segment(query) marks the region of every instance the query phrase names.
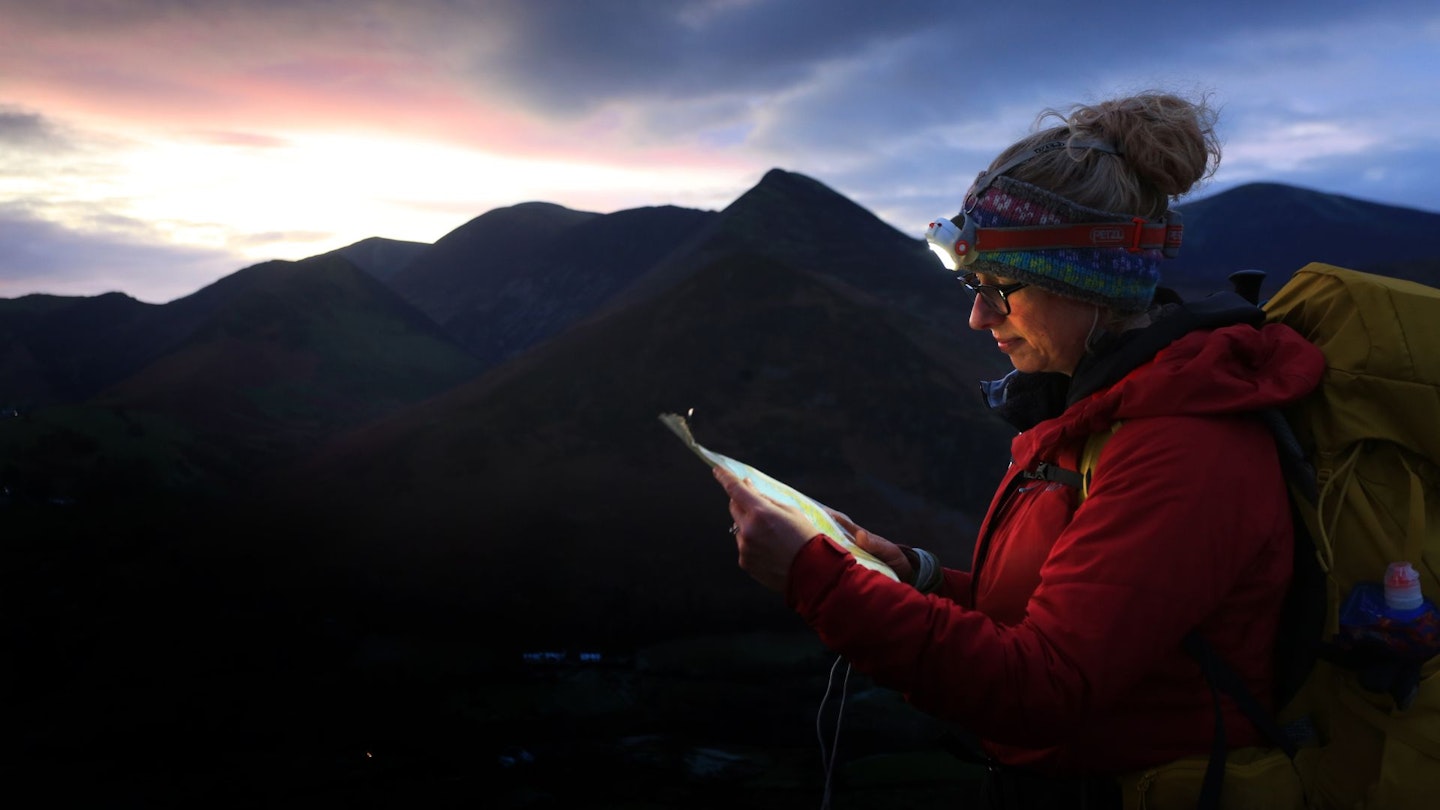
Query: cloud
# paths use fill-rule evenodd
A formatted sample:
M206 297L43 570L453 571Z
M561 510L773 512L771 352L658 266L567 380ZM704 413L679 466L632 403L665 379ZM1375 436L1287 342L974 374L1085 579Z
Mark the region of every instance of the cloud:
M34 151L48 151L68 148L67 138L41 115L12 106L0 104L0 145L7 149Z
M926 23L908 4L841 0L826 3L722 2L658 3L618 2L601 5L578 2L519 2L486 4L485 23L498 23L507 33L494 46L469 52L469 75L482 86L554 116L579 117L613 101L669 102L708 97L775 93L807 80L818 66L868 47L871 43L910 32Z
M100 230L71 229L36 216L20 204L0 204L0 244L7 246L0 254L0 297L12 297L37 292L66 295L90 295L119 290L146 302L161 303L192 293L201 286L240 268L241 258L222 251L168 245L161 241L124 232L135 229L134 223L111 222L112 228Z
M204 143L225 147L243 147L261 149L280 149L292 144L289 139L271 135L249 132L217 131L194 131L186 134L191 139Z
M324 231L272 231L262 233L244 234L233 236L228 240L228 244L237 248L270 246L279 243L295 244L312 243L322 243L335 237L335 233Z
M1253 4L1183 4L1156 10L1151 4L1115 3L1075 13L1073 4L1050 0L983 7L915 2L706 0L666 3L627 0L598 4L569 0L417 0L404 4L357 0L338 16L329 2L194 3L93 1L76 5L14 3L15 39L41 43L20 51L9 74L43 76L17 85L42 89L61 82L96 105L163 115L211 128L250 133L254 122L280 118L300 126L331 124L406 132L520 153L582 152L601 159L628 159L652 151L732 150L762 160L799 153L838 158L914 133L1026 109L1022 127L1039 107L1106 92L1118 86L1203 82L1230 61L1326 60L1345 40L1285 43L1278 34L1423 14L1425 3L1400 0L1358 8L1339 0Z
M0 204L24 202L32 220L111 246L189 239L201 253L323 250L375 234L427 242L489 208L537 198L598 212L659 203L721 208L774 165L814 176L912 234L937 213L954 212L961 192L996 153L1028 130L1040 109L1152 88L1215 93L1227 152L1212 190L1262 178L1440 211L1440 191L1415 179L1440 172L1439 14L1430 0L1175 4L1119 2L1084 9L1056 0L991 5L871 0L616 0L602 4L570 0L352 0L339 14L333 0L85 0L61 4L0 0Z
M1196 190L1203 195L1253 178L1320 186L1321 190L1384 197L1376 177L1388 177L1395 204L1440 210L1440 195L1417 183L1399 183L1395 172L1336 171L1345 166L1389 165L1387 154L1406 154L1416 161L1411 171L1431 174L1440 169L1437 129L1440 98L1435 82L1440 14L1426 5L1399 3L1361 9L1322 5L1304 14L1260 14L1242 24L1223 15L1187 18L1195 9L1165 8L1166 31L1147 38L1126 37L1127 25L1099 10L1074 25L1069 46L1039 47L1055 59L1020 60L1014 65L985 60L977 50L972 70L948 72L931 69L917 83L914 53L934 52L929 31L905 43L889 43L850 65L840 65L768 112L751 145L777 157L792 156L789 167L819 177L903 229L916 233L934 214L955 210L960 193L999 150L1027 131L1039 109L1156 87L1194 96L1209 92L1219 106L1227 153L1214 184ZM1093 59L1067 59L1078 42L1125 41ZM901 92L906 85L924 87L924 92ZM1397 63L1411 68L1391 76ZM1107 29L1111 36L1086 36Z

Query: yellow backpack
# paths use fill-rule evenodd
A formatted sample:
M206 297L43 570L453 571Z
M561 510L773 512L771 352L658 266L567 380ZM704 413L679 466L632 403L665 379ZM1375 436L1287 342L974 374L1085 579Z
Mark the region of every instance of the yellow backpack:
M1297 517L1296 579L1286 607L1277 654L1279 717L1268 717L1218 657L1192 632L1185 648L1205 668L1212 687L1231 696L1275 743L1290 752L1305 797L1291 796L1291 764L1279 749L1211 752L1123 778L1127 806L1194 806L1198 790L1202 805L1232 807L1305 806L1325 810L1404 810L1433 807L1440 798L1440 654L1420 666L1418 685L1405 701L1362 687L1360 674L1314 654L1338 633L1341 603L1358 582L1379 580L1391 561L1409 561L1420 574L1423 595L1440 604L1440 316L1440 288L1314 263L1299 270L1264 307L1267 322L1286 323L1321 349L1327 361L1321 387L1284 414L1283 425L1267 413L1281 445ZM1082 455L1077 485L1082 501L1102 449L1113 430L1091 436ZM1294 461L1311 468L1297 472Z
M1324 575L1324 640L1337 634L1341 602L1358 582L1379 580L1390 561L1410 561L1420 574L1422 593L1440 603L1440 368L1440 289L1315 263L1299 270L1265 306L1268 321L1287 324L1325 352L1326 371L1320 388L1285 415L1315 473L1316 499L1293 498ZM1440 655L1423 664L1412 703L1402 709L1395 698L1363 688L1356 673L1323 660L1316 662L1297 694L1280 712L1281 723L1313 723L1315 744L1300 748L1295 762L1305 784L1308 806L1319 808L1430 808L1440 796Z

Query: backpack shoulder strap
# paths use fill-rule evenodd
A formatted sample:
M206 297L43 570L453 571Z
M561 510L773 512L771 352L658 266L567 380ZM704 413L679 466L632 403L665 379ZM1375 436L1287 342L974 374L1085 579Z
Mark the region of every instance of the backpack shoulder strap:
M1067 469L1048 462L1040 462L1033 472L1021 472L1022 477L1034 480L1043 480L1057 483L1076 489L1079 493L1079 503L1083 503L1088 496L1088 490L1094 469L1098 462L1101 451L1108 440L1119 428L1122 423L1117 421L1110 429L1089 436L1081 453L1078 471Z

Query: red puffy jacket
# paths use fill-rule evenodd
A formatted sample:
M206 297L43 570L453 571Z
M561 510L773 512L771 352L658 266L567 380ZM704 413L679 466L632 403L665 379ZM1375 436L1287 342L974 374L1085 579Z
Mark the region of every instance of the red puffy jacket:
M865 568L823 536L811 539L796 558L787 585L787 602L817 631L822 641L880 684L901 691L916 707L975 732L997 760L1055 774L1118 773L1209 751L1214 732L1213 698L1197 664L1181 648L1182 637L1195 628L1260 697L1271 694L1271 654L1292 563L1292 528L1286 492L1272 436L1253 412L1293 402L1317 386L1324 364L1318 350L1287 327L1240 325L1189 333L1119 380L1013 439L1013 461L981 528L971 572L948 570L939 592L926 595ZM1074 470L1087 437L1123 422L1104 447L1083 505L1073 487L1024 477L1043 461ZM1259 733L1227 699L1225 722L1229 743L1236 747L1261 743Z

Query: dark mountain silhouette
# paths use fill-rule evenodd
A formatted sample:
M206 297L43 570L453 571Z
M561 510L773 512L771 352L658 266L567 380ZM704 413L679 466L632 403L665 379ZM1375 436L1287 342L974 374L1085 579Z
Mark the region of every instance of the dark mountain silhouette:
M793 268L809 271L849 284L880 302L901 308L954 334L952 315L953 276L940 267L922 241L907 236L822 183L801 174L773 169L692 239L691 243L667 258L615 302L620 308L685 278L695 270L737 253L759 256Z
M720 213L665 208L597 215L536 203L484 214L431 246L371 239L306 261L257 264L165 306L123 297L0 299L0 533L10 554L0 575L8 655L0 679L18 697L6 727L18 750L5 773L51 790L97 787L110 803L153 804L159 795L198 805L393 801L404 806L486 801L524 806L652 801L658 784L678 803L789 807L815 783L809 739L829 657L787 634L799 621L737 569L724 497L701 463L657 422L659 412L693 409L697 439L786 480L889 538L937 549L947 562L964 565L976 521L1005 463L1008 431L980 406L974 382L1004 370L1003 357L964 325L969 299L916 239L905 236L812 178L776 170ZM1310 260L1348 261L1315 249L1343 220L1354 245L1419 245L1351 265L1435 276L1434 215L1259 186L1190 204L1184 263L1166 269L1206 293L1237 268L1262 266L1277 281ZM847 710L850 751L924 754L923 727L860 683ZM759 777L724 794L691 763L718 762ZM1242 228L1284 209L1296 226L1252 237ZM934 781L908 803L935 806Z
M119 292L90 297L27 296L20 299L0 301L0 334L7 345L0 360L0 379L6 383L8 397L34 406L85 401L109 386L123 380L175 348L194 333L227 302L232 292L242 287L249 269L237 272L190 295L162 305L146 304Z
M700 275L750 262L805 279L795 296L839 296L851 316L901 335L935 367L936 380L973 380L1002 374L1006 367L986 337L964 327L967 299L923 246L812 178L776 169L720 213L663 206L602 215L532 202L477 216L432 246L374 238L300 263L274 262L245 269L169 305L148 305L117 293L85 299L36 296L0 303L0 332L7 340L0 366L6 404L84 403L109 414L109 433L177 436L165 455L193 481L212 467L238 476L285 461L339 432L403 412L404 407L441 393L508 359L494 374L441 400L454 412L427 405L428 434L445 446L464 432L505 431L510 454L544 453L528 440L585 425L584 436L626 436L609 446L573 439L600 457L641 440L617 426L595 421L641 395L668 393L661 381L646 381L633 346L594 356L590 348L620 341L607 331L701 283ZM1316 257L1313 233L1349 227L1355 244L1387 246L1373 251L1373 265L1429 280L1435 259L1424 259L1437 216L1267 184L1255 184L1187 205L1186 252L1165 272L1192 296L1225 287L1224 277L1238 266L1297 266ZM710 375L730 331L696 335L679 321L654 318L646 338L658 345L684 345L695 359L689 382L668 384L706 392L705 409L765 409L770 404ZM592 371L610 378L564 394L575 408L543 417L543 409L505 411L506 386L545 387L527 376L586 378ZM372 448L394 485L442 492L441 473L424 463L395 461L407 452L403 443ZM914 400L869 409L846 425L929 425L931 405ZM912 384L881 363L866 365L835 366L836 383L902 391ZM876 356L834 348L823 331L793 362ZM800 318L751 324L769 339L785 342L806 325ZM875 490L945 498L943 491L878 479ZM947 504L970 521L983 500L967 489ZM769 363L743 372L783 380L798 372L790 365ZM712 288L712 307L748 308L745 299ZM650 402L649 411L701 405L683 398ZM517 495L505 504L512 525L530 505ZM950 407L968 415L976 400L967 390ZM929 481L957 474L928 467L914 472ZM787 436L784 420L760 432ZM77 443L102 456L108 444ZM346 256L358 257L370 269L360 273ZM1272 211L1290 212L1275 224L1264 217ZM790 407L787 419L814 416ZM1245 229L1263 226L1265 240ZM586 418L580 403L598 407Z
M1268 298L1292 273L1312 260L1364 271L1384 273L1434 286L1440 284L1440 275L1434 264L1440 252L1440 214L1382 204L1273 183L1251 183L1178 207L1184 216L1185 234L1181 256L1163 264L1164 282L1190 296L1227 288L1225 277L1236 270L1259 269L1268 273L1262 293Z
M433 319L488 366L500 362L560 332L598 309L713 217L714 213L674 207L632 209L607 215L575 211L544 203L528 203L490 212L453 231L417 257L393 279L393 287Z
M10 382L9 397L36 405L81 402L132 375L179 346L247 288L257 273L248 267L188 295L163 305L145 304L118 292L92 297L64 297L35 295L0 303L0 333L8 345L0 361L0 380ZM20 382L24 369L31 369L26 385Z
M490 211L448 233L422 254L413 259L393 280L393 286L409 301L441 325L475 304L492 296L494 290L513 278L524 278L535 254L548 253L563 230L601 215L591 212L574 211L551 203L531 202Z
M775 169L727 209L730 216L670 207L598 215L532 202L482 215L433 245L373 238L334 251L397 290L489 364L514 355L603 308L621 308L724 256L745 252L847 281L924 319L941 283L934 261L918 239L907 237L812 178ZM1194 297L1226 286L1225 276L1240 268L1268 271L1267 295L1295 268L1316 259L1433 284L1440 283L1436 258L1439 215L1262 182L1183 205L1188 231L1182 256L1165 264L1165 282ZM0 302L0 404L82 401L170 351L209 318L229 293L225 280L165 306L146 304L117 292L89 298L36 295ZM942 308L936 324L948 330L947 314ZM989 349L977 339L976 351Z
M231 275L201 293L220 302L208 319L177 347L95 398L95 406L165 414L207 439L222 441L240 462L263 464L284 458L343 427L377 418L400 406L441 392L476 374L479 364L445 337L434 324L376 280L336 255L295 262L270 261Z
M921 244L812 178L776 169L720 213L663 206L601 215L532 202L484 214L432 245L370 239L300 263L274 262L247 268L172 303L150 306L118 293L86 298L31 296L1 303L0 406L29 412L57 403L91 408L97 424L69 419L65 453L38 443L42 428L31 429L24 450L11 450L8 478L18 481L17 458L37 492L96 491L76 483L90 473L112 483L118 475L96 473L92 459L167 437L166 449L141 464L171 470L128 480L198 481L214 470L227 482L289 459L329 437L426 399L510 359L505 378L523 376L525 353L580 328L596 346L607 343L599 323L682 290L710 268L749 260L795 272L853 303L852 317L876 320L898 331L955 379L992 377L1005 369L986 336L964 327L964 296ZM1187 205L1187 239L1183 258L1166 267L1166 278L1194 296L1227 286L1224 277L1238 267L1297 267L1343 241L1369 258L1340 253L1327 259L1435 283L1435 215L1268 184L1255 184ZM839 370L855 384L903 388L884 368ZM656 330L651 340L689 342L701 356L715 350L700 338ZM517 417L505 428L516 436L541 435L549 428ZM900 406L867 418L925 424ZM464 412L433 417L459 431L472 417ZM778 340L796 326L777 321L763 327ZM818 359L837 356L822 340L812 348ZM1316 240L1314 233L1351 233L1350 240ZM745 308L745 301L717 295L716 305ZM744 410L742 394L714 402ZM611 358L591 358L590 367L610 369ZM346 256L356 256L371 269L359 273ZM1270 292L1287 274L1271 272ZM622 372L631 386L653 386ZM412 473L421 482L432 474L422 467ZM489 404L463 406L488 414ZM71 460L37 465L38 458ZM612 433L602 424L591 435Z
M566 230L546 253L530 264L526 277L509 280L489 299L445 322L446 329L486 363L500 362L562 331L596 311L705 222L713 213L673 207L623 211L589 220Z
M35 397L49 392L70 405L54 409L33 409L22 402L26 419L8 421L0 438L0 474L25 497L112 501L144 494L145 487L219 493L245 491L258 471L291 457L333 433L449 388L477 373L480 364L442 334L438 327L377 281L336 255L295 262L270 262L241 270L190 296L164 305L145 305L115 294L71 302L31 302L26 347L33 355L69 357L69 388L32 387ZM100 315L117 310L125 316L106 319Z
M981 405L975 381L1002 372L997 354L970 351L962 335L969 299L924 250L850 201L799 174L772 172L599 314L470 384L347 435L278 484L288 497L285 521L328 526L344 544L317 552L327 559L356 561L381 591L444 601L451 608L511 616L505 632L519 639L549 632L632 640L685 628L730 627L762 607L776 607L737 573L722 529L729 523L713 480L655 418L663 411L696 408L700 440L758 465L856 516L875 530L940 550L950 559L967 559L975 523L1005 462L1009 431ZM516 548L549 573L522 589L510 588ZM848 234L860 243L836 246Z
M976 367L961 356L938 356L926 329L848 285L757 257L740 255L705 267L665 292L606 318L594 320L480 380L346 436L278 485L292 498L286 522L327 527L335 543L317 552L396 601L434 600L452 610L507 617L495 635L534 643L623 643L681 632L701 632L785 619L776 602L736 570L723 496L704 467L656 419L661 411L693 408L700 441L752 462L848 512L876 531L965 559L977 516L1004 465L1007 431L980 407L974 388Z
M428 243L395 240L378 237L371 237L331 252L348 260L356 266L383 282L388 282L415 258L432 246Z
M0 399L35 406L82 399L133 372L157 350L152 342L138 339L146 330L144 324L157 307L116 292L92 297L69 297L36 295L0 302L0 392Z
M32 333L58 310L63 310L86 298L34 294L15 299L0 299L0 393L0 406L11 408L22 406L26 408L66 398L56 387L65 387L62 379L56 379L55 358L48 357L42 348L32 346Z

